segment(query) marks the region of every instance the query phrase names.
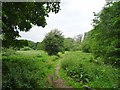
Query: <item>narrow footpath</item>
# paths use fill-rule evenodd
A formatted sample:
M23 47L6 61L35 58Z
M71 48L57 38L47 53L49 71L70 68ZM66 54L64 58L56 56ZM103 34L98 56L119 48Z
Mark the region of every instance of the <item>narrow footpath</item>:
M56 70L55 74L57 75L54 75L58 78L55 80L55 77L50 77L52 76L48 77L52 79L50 79L51 81L51 85L52 83L53 88L61 88L65 90L74 90L73 87L67 86L66 85L66 81L61 78L59 73L60 67L60 61L59 61L55 69Z

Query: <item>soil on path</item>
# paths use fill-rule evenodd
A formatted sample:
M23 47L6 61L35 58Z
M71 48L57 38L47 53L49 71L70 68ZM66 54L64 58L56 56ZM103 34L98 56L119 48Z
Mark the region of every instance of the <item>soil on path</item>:
M56 67L56 74L57 80L55 80L55 77L51 75L49 77L51 81L52 86L55 88L61 88L65 90L74 90L73 87L67 86L66 85L66 81L61 78L59 72L60 66L59 62L58 65Z

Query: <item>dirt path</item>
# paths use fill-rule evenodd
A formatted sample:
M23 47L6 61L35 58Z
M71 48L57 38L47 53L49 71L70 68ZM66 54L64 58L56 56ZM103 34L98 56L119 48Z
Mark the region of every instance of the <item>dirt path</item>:
M74 90L72 87L64 85L66 84L66 81L61 78L59 73L60 65L60 61L56 67L56 74L57 80L54 79L56 78L52 76L48 78L51 78L51 83L54 88L63 88L65 90Z
M68 88L72 90L72 87L68 86L65 86L66 82L66 81L61 78L59 72L60 66L59 62L58 65L56 67L56 75L58 79L53 81L53 83L56 89L57 88L64 88L68 89Z

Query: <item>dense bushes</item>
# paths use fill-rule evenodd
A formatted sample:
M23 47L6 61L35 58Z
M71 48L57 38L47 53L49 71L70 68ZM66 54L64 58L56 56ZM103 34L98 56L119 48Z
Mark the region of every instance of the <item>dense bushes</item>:
M120 62L120 48L119 44L120 40L119 36L120 34L120 29L119 25L120 19L120 10L119 12L120 5L120 1L118 2L116 2L111 5L108 5L102 10L100 16L99 14L100 22L97 26L96 25L94 32L95 30L97 31L97 35L95 36L96 40L97 43L96 43L95 47L99 46L98 47L100 48L96 48L97 50L97 52L95 52L96 54L104 59L106 63L109 63L119 66ZM103 38L100 38L101 37Z
M115 3L107 4L101 12L97 15L95 15L95 19L93 21L94 29L88 32L85 39L82 44L82 50L86 52L86 51L88 52L92 52L96 58L99 57L101 57L104 61L105 63L109 63L113 65L119 66L120 62L120 44L119 46L120 40L119 36L120 34L120 29L119 25L120 19L120 9L119 11L120 6L120 2L113 2Z
M65 53L65 54L62 59L61 66L62 70L63 68L64 73L68 74L66 75L72 78L75 82L80 82L81 85L87 85L94 88L118 88L118 78L119 78L118 76L119 70L115 68L112 68L112 66L104 65L104 63L98 62L99 60L98 61L94 60L92 55L89 53L83 53L79 51L80 52L71 52Z
M85 69L83 64L81 64L81 61L86 59L90 60L91 59L91 55L90 54L86 54L89 56L85 57L84 58L85 54L84 53L78 52L71 52L73 53L65 54L65 55L61 63L61 67L67 72L67 75L74 79L76 82L80 82L80 81L84 83L90 82L88 81L91 80L91 76L89 74Z
M93 40L92 33L93 35L92 31L93 33L92 29L91 31L87 32L84 34L84 38L81 44L81 48L83 52L89 53L92 52L91 48L91 44L93 44L91 40L92 38Z
M74 45L73 47L74 43L74 39L70 38L64 38L64 49L65 51L69 51L73 50L73 49Z
M42 88L47 87L46 78L48 70L48 55L43 52L36 52L32 51L34 52L29 51L25 52L27 51L22 52L24 51L20 51L14 54L8 55L7 56L5 55L3 55L2 60L2 88L5 89L23 88Z
M24 51L31 50L33 49L31 48L26 46L26 47L21 48L20 50Z
M90 53L90 45L88 43L84 43L83 45L82 43L82 51L88 53Z
M81 37L79 41L79 39L76 35L77 38L75 38L77 39L73 38L68 37L70 38L64 38L64 50L67 51L80 51L81 49Z

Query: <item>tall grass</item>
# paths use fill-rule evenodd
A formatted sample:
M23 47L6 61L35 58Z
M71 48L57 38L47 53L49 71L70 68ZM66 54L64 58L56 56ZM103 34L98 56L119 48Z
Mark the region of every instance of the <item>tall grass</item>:
M81 86L87 85L94 88L118 88L118 83L119 75L118 77L119 73L118 75L118 69L111 67L113 66L107 65L102 64L104 63L95 62L95 60L93 58L92 54L88 53L84 53L79 51L80 52L69 52L65 54L64 55L62 60L61 61L61 67L64 72L69 77L76 82L77 85L76 88L79 87L78 84L78 82L80 86L83 85Z
M28 50L30 51L18 51L16 52L12 50L7 50L7 53L3 53L2 60L2 71L3 69L2 78L3 78L2 83L2 87L3 89L26 88L46 88L51 87L49 84L48 80L48 76L51 74L55 77L55 68L59 61L62 63L60 63L61 65L60 74L62 78L66 80L68 82L67 84L74 87L75 88L81 88L85 85L95 88L117 88L118 86L118 82L119 76L118 69L114 68L113 67L109 65L105 65L104 63L98 61L100 60L99 58L96 62L93 57L92 54L88 53L84 53L80 51L78 51L64 52L66 53L61 55L55 56L49 56L46 52L42 51Z
M10 88L8 89L21 88L44 88L49 87L48 83L47 82L47 78L50 73L53 69L52 63L51 62L54 58L55 57L51 57L47 55L48 54L43 51L37 51L31 50L33 51L18 51L13 54L8 55L4 54L2 58L2 63L3 63L2 67L3 71L2 76L3 80L2 81L2 88L5 89Z

